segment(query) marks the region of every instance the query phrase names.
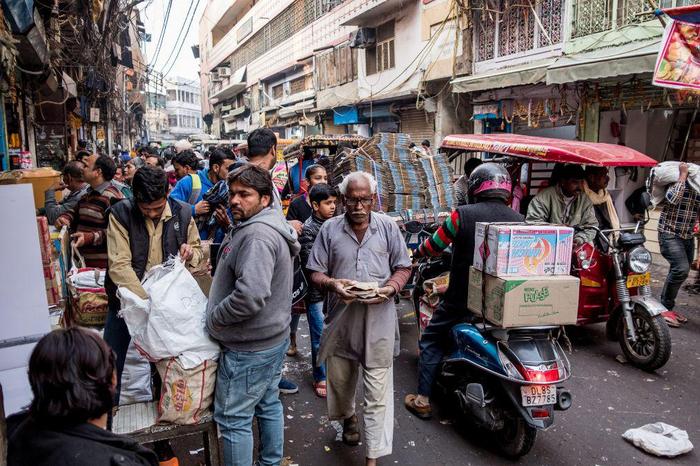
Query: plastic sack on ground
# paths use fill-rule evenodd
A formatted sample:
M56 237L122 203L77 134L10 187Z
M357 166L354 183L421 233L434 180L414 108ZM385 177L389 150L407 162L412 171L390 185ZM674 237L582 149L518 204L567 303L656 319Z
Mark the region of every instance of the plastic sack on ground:
M156 366L162 380L161 396L158 405L158 423L193 424L199 423L203 417L211 414L211 406L213 402L216 378L217 365L216 361L205 361L197 367L189 369L184 369L177 359L168 359L157 362Z
M121 303L120 315L124 318L135 345L146 358L153 362L169 358L178 358L181 365L186 369L197 367L205 361L217 359L220 351L219 345L210 338L205 328L205 317L207 300L193 277L178 257L170 260L149 270L144 277L142 284L150 298L145 301L126 288L120 287L118 293Z
M652 204L655 208L664 201L665 193L668 185L676 183L679 178L679 168L680 162L674 161L663 162L651 169L650 178L652 184L651 189ZM700 194L700 166L689 162L688 183Z
M658 456L673 457L689 452L693 449L693 445L689 440L687 432L662 422L658 422L627 430L623 435L624 439L632 443L637 447L647 452Z
M150 402L153 398L151 386L151 363L138 352L132 340L129 346L126 356L124 369L121 378L120 405L131 404L141 402Z

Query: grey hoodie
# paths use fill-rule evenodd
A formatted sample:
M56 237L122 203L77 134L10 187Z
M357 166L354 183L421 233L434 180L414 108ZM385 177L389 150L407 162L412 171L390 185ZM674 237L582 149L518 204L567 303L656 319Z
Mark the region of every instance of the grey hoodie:
M206 324L209 334L229 350L249 352L266 350L280 344L288 337L291 313L293 278L293 257L299 253L300 247L296 233L279 212L270 208L265 208L261 212L233 228L224 239L221 246L215 274L209 296Z

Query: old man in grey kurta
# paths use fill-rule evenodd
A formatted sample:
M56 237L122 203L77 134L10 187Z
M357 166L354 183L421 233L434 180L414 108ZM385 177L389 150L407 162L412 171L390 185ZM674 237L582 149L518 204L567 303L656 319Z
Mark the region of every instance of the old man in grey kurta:
M319 359L328 363L328 405L330 419L347 419L355 414L355 392L358 375L358 366L362 366L365 389L365 433L369 459L391 454L393 431L393 395L392 368L396 338L397 314L393 298L376 304L367 304L356 301L346 304L334 293L328 293L328 315L326 319L319 352ZM367 229L360 241L344 215L326 221L320 231L310 255L306 268L313 272L319 272L334 279L347 279L359 282L378 282L380 287L391 286L397 294L405 284L410 274L411 262L399 228L390 217L372 211Z

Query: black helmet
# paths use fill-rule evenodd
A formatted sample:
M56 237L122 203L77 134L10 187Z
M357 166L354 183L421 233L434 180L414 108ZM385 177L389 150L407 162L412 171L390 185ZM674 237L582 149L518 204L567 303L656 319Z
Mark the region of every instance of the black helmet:
M511 177L507 170L501 165L492 162L488 162L480 165L474 169L469 178L468 183L468 194L471 199L479 198L484 199L500 199L505 202L510 198L512 190L512 182Z
M228 186L225 180L221 180L212 186L203 196L203 200L215 205L221 204L225 203L228 198Z

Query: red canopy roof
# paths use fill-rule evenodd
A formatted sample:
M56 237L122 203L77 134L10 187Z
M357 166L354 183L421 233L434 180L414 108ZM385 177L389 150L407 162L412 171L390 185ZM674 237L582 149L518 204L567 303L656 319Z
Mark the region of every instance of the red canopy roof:
M474 134L450 135L443 140L441 148L495 153L547 162L571 163L587 165L608 166L628 166L651 167L657 165L657 161L635 150L625 146L601 143L595 143L519 135L515 134L500 133L478 135Z

